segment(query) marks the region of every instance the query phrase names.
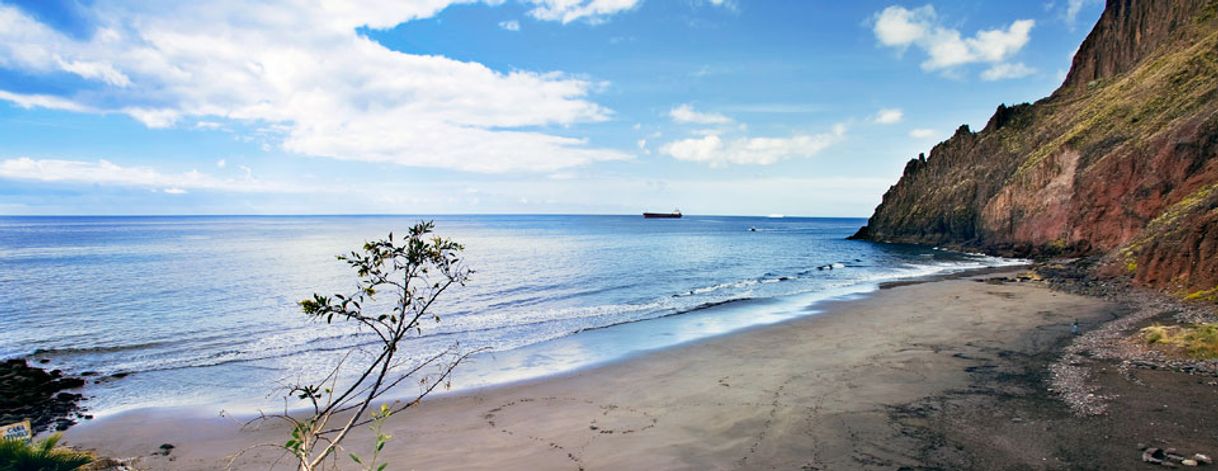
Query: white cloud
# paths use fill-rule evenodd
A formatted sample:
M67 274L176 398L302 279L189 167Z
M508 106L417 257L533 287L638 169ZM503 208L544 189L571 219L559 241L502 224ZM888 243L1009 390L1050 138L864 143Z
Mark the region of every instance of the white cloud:
M733 121L726 116L718 113L705 113L694 110L692 106L688 104L683 104L670 110L669 115L675 122L685 124L720 125L729 124Z
M873 32L880 44L903 51L913 45L928 55L920 66L927 71L949 71L957 67L974 63L1002 63L1020 51L1030 41L1030 32L1036 22L1030 19L1016 20L1006 28L983 30L977 32L971 37L963 37L959 30L941 25L937 14L931 4L911 10L900 6L889 6L874 16Z
M994 65L982 72L981 77L984 80L991 81L1022 78L1034 74L1036 70L1021 63L1000 63Z
M903 111L900 109L892 108L880 109L872 120L878 124L894 124L900 122L903 118Z
M131 83L130 79L124 74L115 69L112 65L100 62L74 61L69 62L57 57L56 60L62 70L73 73L83 78L99 80L107 84L119 87L128 87Z
M221 159L216 162L217 167L222 169L226 167L227 166L227 162L225 159Z
M0 100L8 101L22 108L43 108L57 110L80 112L92 112L92 109L69 100L54 96L42 95L17 94L0 90Z
M532 171L541 173L596 161L629 159L627 152L593 147L586 139L569 135L573 125L607 120L612 112L589 100L602 84L559 72L497 71L478 63L393 51L357 32L358 27L381 29L433 15L457 0L434 0L415 2L320 2L306 7L293 0L273 0L252 5L234 0L212 2L134 3L91 3L90 18L97 18L96 33L86 39L71 38L33 19L14 6L0 4L0 66L39 76L70 74L90 83L58 96L24 94L0 90L0 99L22 106L107 114L126 114L153 128L174 126L184 120L235 121L275 130L259 138L296 154L482 172ZM536 2L536 17L562 21L598 17L633 8L637 1L599 1L548 0Z
M167 174L147 167L124 167L105 160L99 160L95 162L51 159L36 160L26 157L0 160L0 178L35 181L118 186L156 189L170 194L182 194L189 190L207 190L233 192L266 193L293 193L311 191L296 186L255 179L248 172L244 178L225 179L202 173L194 170L178 174Z
M726 10L735 12L738 8L737 2L734 0L704 0L703 4L708 4L712 6L717 7L723 8Z
M936 130L930 129L921 128L917 129L910 130L909 136L914 138L921 139L932 138L938 134Z
M538 19L552 21L559 21L565 24L581 19L594 23L602 22L608 16L634 9L642 0L529 0L535 7L528 14Z
M819 134L797 134L789 138L739 138L724 140L717 134L711 134L698 138L692 138L674 141L664 145L659 151L664 154L680 160L704 163L714 167L720 167L730 165L770 165L786 159L811 157L844 138L846 128L842 125L836 125L832 131Z
M932 28L931 24L937 19L933 6L927 5L911 10L896 6L891 6L885 9L875 17L874 32L877 38L883 45L904 48L924 38Z
M500 28L509 31L518 32L521 28L519 21L515 20L506 20L508 21L503 21L498 24Z

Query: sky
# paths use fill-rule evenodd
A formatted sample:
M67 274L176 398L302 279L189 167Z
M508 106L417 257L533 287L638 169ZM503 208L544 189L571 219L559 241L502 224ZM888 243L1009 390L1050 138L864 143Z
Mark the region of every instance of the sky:
M910 159L950 136L961 123L980 130L998 105L1033 101L1048 95L1063 81L1073 54L1103 10L1102 0L994 1L636 0L324 0L210 1L0 0L0 215L253 214L402 214L499 213L624 214L679 208L689 214L867 217Z

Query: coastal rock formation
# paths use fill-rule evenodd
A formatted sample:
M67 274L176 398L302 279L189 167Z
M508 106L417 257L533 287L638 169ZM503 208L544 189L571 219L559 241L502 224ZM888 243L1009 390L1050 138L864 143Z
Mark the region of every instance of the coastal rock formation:
M47 430L64 430L75 423L74 419L86 417L80 411L78 404L83 396L68 391L75 390L85 385L84 379L67 376L58 370L47 371L28 364L25 360L11 359L0 363L0 426L28 419L37 433Z
M952 137L907 164L900 181L889 189L868 224L853 237L888 242L940 245L1012 256L1107 255L1100 272L1131 275L1139 283L1194 297L1218 299L1218 0L1108 0L1104 13L1080 47L1065 81L1052 95L1033 104L1000 106L981 132L962 125Z

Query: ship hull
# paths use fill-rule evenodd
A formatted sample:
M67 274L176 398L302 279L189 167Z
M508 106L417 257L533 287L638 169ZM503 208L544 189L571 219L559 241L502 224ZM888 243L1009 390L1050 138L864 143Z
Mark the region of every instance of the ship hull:
M682 213L656 213L644 212L642 217L649 219L678 219L682 217Z

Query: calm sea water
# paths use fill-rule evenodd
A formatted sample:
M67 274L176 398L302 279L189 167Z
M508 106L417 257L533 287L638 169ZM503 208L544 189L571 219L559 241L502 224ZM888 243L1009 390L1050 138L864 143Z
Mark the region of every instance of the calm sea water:
M333 257L392 231L400 233L420 219L434 219L439 233L464 243L466 263L477 272L468 286L452 291L437 308L443 320L427 326L405 349L418 357L459 343L464 350L488 348L455 377L459 387L481 386L562 371L764 323L805 315L814 301L866 291L885 281L946 271L1011 263L1005 260L927 249L843 240L866 221L859 219L689 217L679 220L645 220L637 216L357 216L293 217L0 217L0 358L36 356L70 372L134 373L126 378L89 387L90 407L97 413L149 406L186 405L235 408L274 404L277 384L317 376L341 353L369 342L368 334L349 324L320 325L300 315L296 302L314 293L347 292L353 285L353 273Z

